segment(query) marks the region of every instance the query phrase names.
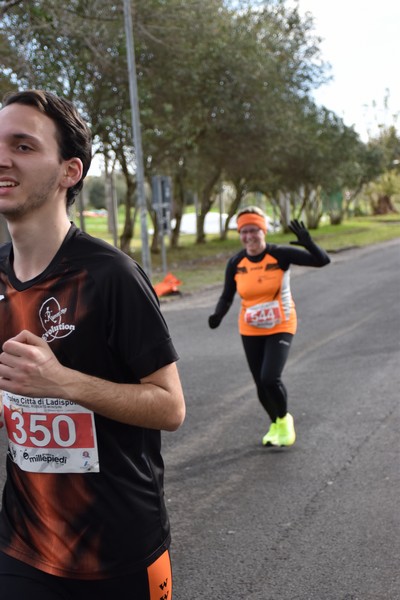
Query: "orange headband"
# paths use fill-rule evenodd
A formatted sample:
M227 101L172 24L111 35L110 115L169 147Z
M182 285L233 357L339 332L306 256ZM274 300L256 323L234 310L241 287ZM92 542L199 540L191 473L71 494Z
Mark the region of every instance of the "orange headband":
M256 213L245 213L240 215L237 219L237 228L239 232L242 227L249 225L254 225L258 227L266 234L267 228L266 219L262 216Z

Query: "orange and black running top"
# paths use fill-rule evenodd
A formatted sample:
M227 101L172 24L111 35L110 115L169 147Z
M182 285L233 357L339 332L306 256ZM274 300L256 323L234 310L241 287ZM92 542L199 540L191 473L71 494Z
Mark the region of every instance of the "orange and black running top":
M135 427L105 418L61 398L35 398L4 394L4 408L9 447L7 459L7 477L0 516L0 550L47 573L74 579L99 579L122 575L145 567L154 562L169 546L170 534L168 517L164 501L163 482L164 471L159 431ZM11 244L0 247L0 344L25 328L45 339L62 364L87 374L118 383L133 383L178 359L155 293L142 269L125 254L109 245L87 235L72 225L65 241L47 269L35 279L23 283L17 280L13 271Z
M215 314L222 319L229 309L237 292L241 299L241 303L238 320L239 334L249 336L261 336L284 332L294 334L297 328L297 320L295 307L290 288L290 264L306 266L322 267L330 262L328 254L310 239L306 249L268 244L263 252L255 256L251 256L243 249L229 260L226 267L224 288L216 306Z

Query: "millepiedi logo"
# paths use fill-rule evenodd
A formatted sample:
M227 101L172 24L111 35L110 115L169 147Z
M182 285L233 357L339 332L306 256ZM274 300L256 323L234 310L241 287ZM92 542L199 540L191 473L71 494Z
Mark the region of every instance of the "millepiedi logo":
M75 330L75 325L69 324L65 322L65 316L68 308L62 308L57 300L53 296L44 302L40 308L39 315L41 323L45 332L42 337L45 341L50 342L56 339L67 337L69 335Z

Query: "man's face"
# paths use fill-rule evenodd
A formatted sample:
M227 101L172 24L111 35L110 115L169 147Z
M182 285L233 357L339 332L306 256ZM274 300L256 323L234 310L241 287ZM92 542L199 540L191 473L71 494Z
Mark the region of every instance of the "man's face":
M12 104L0 110L0 213L10 220L15 220L33 211L45 209L53 204L57 195L65 196L65 189L60 187L65 171L65 163L59 159L59 152L56 136L56 127L53 121L34 107L18 104Z

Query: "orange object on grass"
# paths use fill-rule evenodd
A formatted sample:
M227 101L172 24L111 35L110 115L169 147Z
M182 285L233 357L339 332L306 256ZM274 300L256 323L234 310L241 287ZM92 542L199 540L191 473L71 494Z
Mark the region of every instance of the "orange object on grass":
M167 273L162 282L158 283L153 286L156 292L157 296L161 296L179 292L178 287L182 282L176 277L171 273Z

